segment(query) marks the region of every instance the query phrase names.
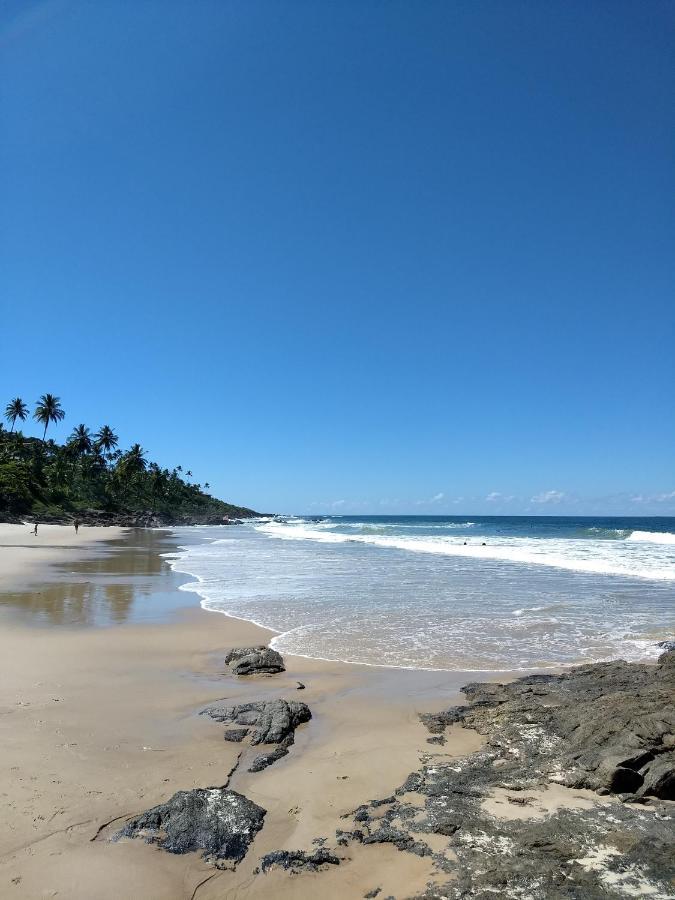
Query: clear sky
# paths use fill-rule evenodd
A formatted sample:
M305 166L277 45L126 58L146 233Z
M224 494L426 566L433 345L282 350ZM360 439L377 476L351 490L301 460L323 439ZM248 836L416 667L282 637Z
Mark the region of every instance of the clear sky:
M60 437L78 423L113 425L126 445L138 439L162 465L182 464L224 498L263 509L290 512L675 513L675 2L605 0L357 0L94 0L5 0L0 5L0 250L2 406L17 393L32 403L45 390L60 395L68 418L53 434Z

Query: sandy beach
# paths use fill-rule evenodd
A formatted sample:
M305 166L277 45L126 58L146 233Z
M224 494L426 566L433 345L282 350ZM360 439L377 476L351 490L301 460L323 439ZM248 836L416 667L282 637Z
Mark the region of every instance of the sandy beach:
M252 898L425 898L489 896L502 884L504 897L583 898L643 896L667 900L672 876L673 653L665 653L660 664L610 663L579 668L568 676L494 673L460 692L476 673L398 669L340 663L284 655L285 672L238 677L225 658L232 648L266 646L275 634L252 623L200 608L196 594L178 589L187 580L167 564L177 540L167 531L92 528L44 527L36 542L24 525L0 528L0 725L4 764L0 773L4 826L0 840L0 898L201 900ZM230 834L229 803L253 804L261 817L253 831L244 823L245 846L238 860L200 853L206 844L167 853L156 841L167 836L166 804L174 798L200 798L211 818L198 838L209 841L215 826ZM250 727L238 743L232 725L250 724L249 704L284 710L304 709L284 753L278 740L256 746ZM133 823L158 805L163 811L159 829ZM178 826L179 842L195 833L194 812ZM260 751L275 751L262 769Z
M0 897L181 898L200 897L316 897L318 877L325 897L359 897L378 886L384 896L408 896L422 890L433 875L431 862L386 844L345 848L346 863L322 873L253 872L259 858L270 850L314 850L316 837L330 838L343 823L341 817L365 801L392 793L419 764L421 754L436 753L445 758L468 753L482 741L469 730L458 730L444 747L431 747L417 713L441 708L458 699L461 673L399 671L287 657L285 674L239 680L225 673L223 659L226 648L266 643L272 634L249 623L201 610L192 594L178 594L180 605L161 623L115 625L104 628L83 627L77 616L69 623L66 598L82 579L110 578L110 568L124 572L125 548L142 538L110 529L82 529L76 541L70 527L42 527L35 545L26 527L4 525L0 534L0 569L5 600L0 652L3 662L1 695L3 759L2 792L7 823L0 849ZM268 810L264 828L237 871L216 871L194 854L172 855L139 841L107 841L125 819L167 799L177 790L223 785L243 748L223 741L221 726L197 713L210 703L226 698L239 702L269 697L300 698L312 708L312 722L299 727L289 756L255 775L239 767L228 785ZM139 594L139 581L156 576L127 576L128 588ZM45 597L51 618L40 617L40 597ZM77 557L87 572L72 573Z

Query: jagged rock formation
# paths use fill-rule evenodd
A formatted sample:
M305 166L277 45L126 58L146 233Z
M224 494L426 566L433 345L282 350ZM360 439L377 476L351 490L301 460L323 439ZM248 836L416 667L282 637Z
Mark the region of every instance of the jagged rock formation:
M170 853L185 853L201 850L203 858L218 867L237 864L245 855L251 842L262 826L266 811L239 793L223 788L215 787L176 792L167 803L156 806L130 821L113 839L140 837L150 843L154 843Z
M430 857L437 872L449 875L420 895L426 900L501 897L538 900L606 900L645 895L660 900L672 899L675 874L675 808L671 800L675 735L675 653L664 653L656 667L618 662L579 667L561 675L533 675L508 684L471 684L463 688L470 704L421 717L433 734L442 735L450 724L474 728L486 737L485 748L462 759L433 755L392 796L360 806L348 816L354 827L337 834L338 844L390 842L403 851Z
M448 724L458 722L483 734L493 734L497 726L504 740L522 744L522 734L528 730L533 738L519 751L527 754L529 766L535 770L547 769L559 782L571 787L669 800L675 800L675 652L665 652L656 666L631 664L620 661L577 667L562 675L532 675L507 684L473 683L463 688L470 705L452 708L438 715L426 715L421 718L433 734L440 734Z
M301 724L311 719L311 713L308 706L302 702L278 699L269 701L258 701L229 707L217 705L209 707L201 712L217 721L230 725L244 726L225 731L225 739L239 742L249 735L251 745L268 744L277 744L276 749L255 758L249 768L250 772L260 771L287 754L289 748L294 742L295 729Z
M282 656L276 651L266 646L239 648L232 649L225 657L225 664L229 666L234 674L241 676L256 674L275 674L285 671L283 660Z

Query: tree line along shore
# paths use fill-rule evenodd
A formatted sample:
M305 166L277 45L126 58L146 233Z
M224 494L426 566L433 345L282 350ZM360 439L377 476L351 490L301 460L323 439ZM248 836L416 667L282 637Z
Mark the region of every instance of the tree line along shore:
M67 523L77 519L84 524L110 524L136 526L183 524L223 524L235 519L259 515L254 510L225 502L210 495L208 483L200 484L192 481L192 473L180 465L169 469L149 460L147 453L138 442L125 451L120 448L118 436L110 425L104 424L94 432L84 424L76 425L63 445L47 437L49 427L62 421L66 415L58 396L43 393L32 411L19 396L7 402L4 415L8 428L0 422L0 520L9 522L32 521ZM32 417L42 431L41 436L28 436L19 428Z

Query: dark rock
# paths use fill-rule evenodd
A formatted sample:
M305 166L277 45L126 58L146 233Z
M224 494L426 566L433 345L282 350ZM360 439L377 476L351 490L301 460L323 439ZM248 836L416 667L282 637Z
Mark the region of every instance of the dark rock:
M431 714L421 714L420 719L427 728L433 734L442 734L445 730L447 726L454 724L460 721L463 714L463 707L453 707L443 712Z
M283 740L275 750L260 755L255 758L247 770L253 773L263 770L288 754L289 748L294 742L293 734Z
M234 728L224 731L224 740L231 742L240 742L247 736L249 732L249 728Z
M595 772L595 778L597 782L597 787L606 787L610 793L635 793L643 783L643 778L640 773L619 763L621 757L611 756L602 759Z
M179 854L201 850L203 858L221 868L228 860L235 864L244 857L253 838L262 827L266 811L239 793L223 788L214 788L178 791L167 803L157 806L130 821L113 839L140 837L150 843L155 843L166 851Z
M666 651L675 651L675 639L667 639L669 640L664 640L657 643L658 647Z
M656 666L631 664L621 661L577 667L561 675L529 676L507 684L471 683L463 689L470 701L470 706L452 708L445 713L423 716L422 720L435 735L443 732L445 725L458 722L483 734L492 734L501 726L503 740L518 743L533 766L556 766L562 774L561 779L566 786L608 790L613 793L646 793L651 787L643 788L642 768L660 755L659 770L665 773L669 767L675 774L675 747L669 744L669 735L675 734L675 652L665 652Z
M378 896L381 892L381 887L378 887L364 894L364 900L372 900Z
M279 743L294 732L298 725L311 720L311 712L306 704L296 701L287 701L279 699L268 701L257 701L229 707L211 706L201 712L222 723L249 727L251 732L251 745Z
M275 674L285 671L282 656L276 651L265 646L260 647L238 648L232 649L225 658L225 664L229 666L234 674L241 676L256 674Z
M468 705L421 717L433 735L442 736L448 725L459 724L485 735L484 748L462 759L431 758L395 792L395 796L361 805L346 817L354 822L353 830L336 833L339 844L389 842L403 851L432 856L437 870L448 873L450 880L439 879L415 900L488 900L495 895L536 900L619 900L628 896L670 896L675 878L675 833L670 802L675 798L675 653L669 651L654 666L617 662L578 667L559 675L529 676L507 684L470 684L465 687ZM590 807L563 806L542 817L536 799L554 782L571 788L592 787L604 796ZM448 853L433 851L425 842L425 833L446 836ZM512 809L511 814L493 815L485 800L498 798Z
M274 750L257 756L247 771L254 772L260 771L287 755L294 742L295 728L311 719L311 713L308 706L300 701L275 700L253 702L230 707L216 705L203 710L202 714L207 715L219 722L243 727L231 729L225 732L225 739L241 741L249 735L251 745L270 744L279 744Z
M297 690L304 690L305 688L305 687L304 683L298 681L297 684Z
M295 873L302 871L319 871L327 865L337 865L341 864L341 859L325 848L319 848L311 854L304 851L274 851L265 855L260 861L259 870L264 873L277 866Z
M377 800L371 801L370 806L374 808L385 805L389 805L395 802L395 796L393 795L388 797Z
M393 827L386 823L363 837L362 844L388 843L392 844L400 850L404 850L415 854L419 856L430 856L432 852L428 845L415 839L411 834Z
M638 792L641 797L650 796L658 797L663 800L675 801L675 766L673 760L673 754L669 753L661 756L648 764L643 771L643 786Z
M438 734L426 739L427 743L431 744L440 745L444 745L446 742L446 737L442 734Z

